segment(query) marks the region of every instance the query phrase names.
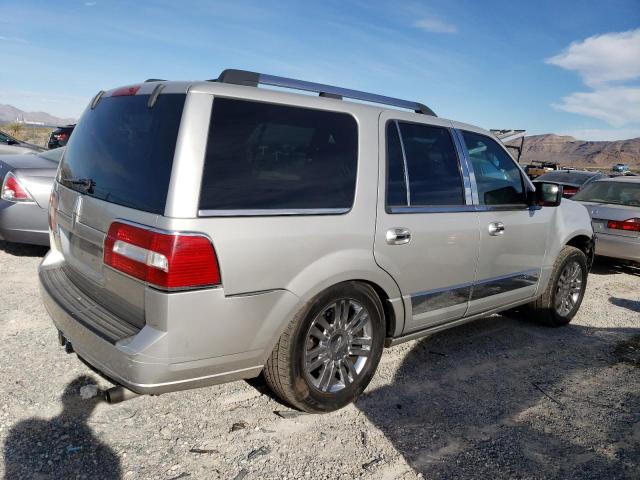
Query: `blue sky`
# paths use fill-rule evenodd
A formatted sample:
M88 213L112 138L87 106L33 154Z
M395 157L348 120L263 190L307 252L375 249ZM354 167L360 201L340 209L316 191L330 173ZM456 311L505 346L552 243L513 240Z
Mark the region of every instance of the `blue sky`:
M421 101L443 116L490 128L525 128L531 133L567 133L583 139L616 139L640 137L640 0L512 1L365 1L279 2L234 0L230 2L206 1L64 1L3 0L0 6L0 101L28 111L41 110L60 116L77 117L96 91L151 78L186 79L215 78L223 68L241 68L337 85Z

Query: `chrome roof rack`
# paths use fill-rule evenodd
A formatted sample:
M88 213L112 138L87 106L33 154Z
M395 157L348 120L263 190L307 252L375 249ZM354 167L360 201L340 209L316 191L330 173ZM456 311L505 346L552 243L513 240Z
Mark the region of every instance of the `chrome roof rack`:
M417 113L433 116L437 116L430 108L423 104L416 102L404 100L366 92L283 77L235 69L225 69L217 79L209 80L223 83L257 87L259 84L313 92L317 92L320 96L337 99L348 98L368 102L382 104L412 110Z

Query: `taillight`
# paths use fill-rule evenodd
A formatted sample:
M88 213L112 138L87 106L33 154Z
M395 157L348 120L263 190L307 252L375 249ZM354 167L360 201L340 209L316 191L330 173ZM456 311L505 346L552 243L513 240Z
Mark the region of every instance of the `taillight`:
M59 133L57 136L57 140L62 141L64 141L68 139L70 134L62 132L64 133Z
M622 230L627 231L640 232L640 218L632 218L623 221L611 220L608 221L607 226L610 229Z
M564 186L563 189L563 196L566 197L570 197L574 195L578 192L578 188L570 186Z
M215 251L208 237L199 234L165 233L114 221L110 226L104 245L104 264L161 289L174 290L212 286L220 284L220 273Z
M139 85L135 85L131 86L128 86L119 88L113 91L111 94L112 97L123 96L129 96L134 95L137 93L141 86Z
M34 200L26 189L12 172L6 174L3 182L0 197L4 200L12 202L18 202L33 203Z
M56 191L52 189L50 196L49 203L48 216L49 228L52 232L56 232L57 215L58 201L58 195Z

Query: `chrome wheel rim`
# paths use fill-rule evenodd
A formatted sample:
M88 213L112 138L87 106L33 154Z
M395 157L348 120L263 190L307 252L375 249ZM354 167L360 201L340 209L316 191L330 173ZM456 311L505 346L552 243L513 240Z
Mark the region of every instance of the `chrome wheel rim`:
M362 304L352 299L341 299L324 307L311 323L306 335L304 353L304 373L309 383L316 389L324 393L335 393L347 387L358 380L368 362L371 355L373 326L369 312Z
M555 303L555 308L557 313L562 316L566 316L574 309L580 298L582 287L582 268L577 261L573 261L566 264L559 277L556 288Z

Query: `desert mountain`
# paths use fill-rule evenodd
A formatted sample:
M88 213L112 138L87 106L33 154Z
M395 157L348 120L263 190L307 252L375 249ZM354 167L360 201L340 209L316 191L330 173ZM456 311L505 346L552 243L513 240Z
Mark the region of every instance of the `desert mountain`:
M522 163L527 163L533 160L550 161L559 162L562 166L585 167L600 167L609 170L615 163L625 163L636 169L640 168L640 138L616 141L590 141L578 140L569 136L560 136L552 134L545 134L525 137L522 155L520 161Z
M77 120L70 118L60 118L45 112L26 112L11 105L4 104L0 104L0 123L10 123L14 122L18 119L30 122L42 122L47 125L54 126L65 125L75 123Z

